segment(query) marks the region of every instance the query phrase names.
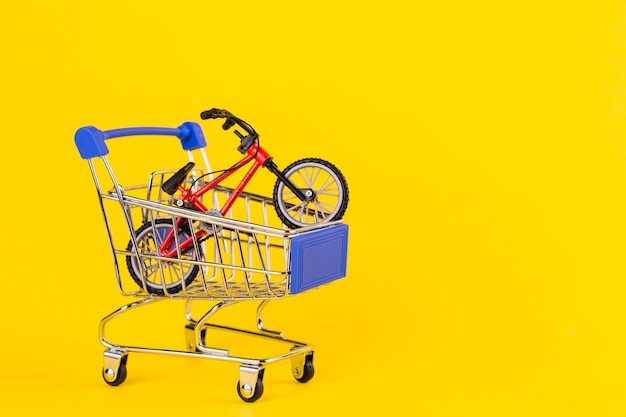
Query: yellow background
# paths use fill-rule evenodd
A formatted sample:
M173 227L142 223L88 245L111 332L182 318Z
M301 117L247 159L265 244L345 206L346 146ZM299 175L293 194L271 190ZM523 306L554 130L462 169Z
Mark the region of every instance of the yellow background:
M4 383L0 393L2 414L77 415L387 415L461 416L560 415L626 416L626 197L626 4L622 1L442 1L190 2L112 0L104 2L4 2L0 8L0 115L3 147L0 166L5 197L2 205L1 366ZM319 156L340 166L350 184L351 200L345 220L351 225L348 278L317 290L277 302L268 309L267 324L316 346L316 377L307 385L294 382L286 361L266 368L265 396L256 404L244 404L235 393L237 365L175 357L130 354L127 382L113 389L101 381L102 349L96 336L100 318L129 300L118 294L97 202L86 163L80 159L73 143L73 131L86 124L104 129L142 125L175 126L211 107L226 108L253 124L281 167L302 156ZM119 332L134 337L147 327L149 340L183 342L182 305L165 304ZM237 158L235 139L204 123L215 168L225 168ZM142 145L131 140L113 145L129 171L174 168L142 156ZM252 185L270 193L267 171ZM252 321L253 313L245 310L232 319Z

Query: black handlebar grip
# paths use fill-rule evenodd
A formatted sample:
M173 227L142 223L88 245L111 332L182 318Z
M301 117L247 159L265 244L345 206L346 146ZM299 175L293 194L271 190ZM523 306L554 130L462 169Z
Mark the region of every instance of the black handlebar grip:
M202 120L211 119L217 118L220 111L219 109L213 108L212 109L207 111L203 111L200 116Z

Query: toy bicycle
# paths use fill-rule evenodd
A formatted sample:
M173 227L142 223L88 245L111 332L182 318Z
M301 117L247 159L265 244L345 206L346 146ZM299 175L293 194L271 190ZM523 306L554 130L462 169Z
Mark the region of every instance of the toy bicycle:
M237 150L245 156L230 168L223 171L219 175L197 189L198 177L187 189L183 186L195 164L190 161L162 184L163 191L172 196L179 192L173 203L179 207L198 211L210 216L224 217L260 167L265 167L277 177L273 192L272 201L278 216L286 227L293 229L340 220L347 209L349 195L347 182L338 168L329 162L319 158L303 158L291 164L281 172L267 151L260 146L259 135L250 125L228 111L215 108L201 113L201 119L225 119L222 128L228 130L235 126L241 127L245 134L235 128L234 133L241 140ZM136 230L134 238L129 241L127 251L154 257L127 256L126 261L129 272L135 282L150 293L158 295L175 294L195 280L200 268L198 264L203 255L199 243L219 233L222 229L211 223L195 222L181 217L148 220ZM252 161L252 165L220 209L209 209L200 201L203 195L213 189L232 174ZM163 268L163 262L156 257L188 260L185 264L173 263L171 268Z

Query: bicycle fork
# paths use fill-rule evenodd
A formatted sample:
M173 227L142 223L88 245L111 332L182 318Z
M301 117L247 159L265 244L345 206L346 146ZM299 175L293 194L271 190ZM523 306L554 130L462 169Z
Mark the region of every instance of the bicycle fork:
M315 192L311 189L303 190L299 188L288 178L284 175L282 173L272 159L268 159L264 165L268 170L278 177L279 180L284 183L286 187L290 189L295 194L297 198L304 202L310 201L315 198Z

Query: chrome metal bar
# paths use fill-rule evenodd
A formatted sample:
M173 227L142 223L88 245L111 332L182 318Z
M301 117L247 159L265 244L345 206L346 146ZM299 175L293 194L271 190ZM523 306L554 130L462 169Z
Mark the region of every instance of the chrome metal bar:
M116 344L109 342L106 338L105 332L107 324L114 319L133 309L155 303L164 298L146 298L123 306L101 319L99 332L101 344L109 350L126 354L131 352L140 353L163 354L191 357L200 357L208 359L214 359L238 363L268 364L313 351L313 347L305 343L285 338L279 334L271 334L266 331L262 333L226 326L207 323L208 319L225 307L236 304L238 301L223 301L212 307L195 325L196 344L200 352L190 352L175 350L145 347ZM291 351L273 357L256 359L247 357L229 355L227 350L205 346L202 342L202 332L208 328L238 333L267 339L292 345ZM190 311L190 303L185 307ZM193 322L189 312L187 317Z
M122 314L133 309L153 303L161 300L164 298L146 298L127 304L121 307L103 318L100 323L99 329L99 333L101 344L107 348L112 349L119 348L124 345L116 345L111 343L106 339L105 334L105 330L107 323L114 319L118 317Z
M185 217L193 220L211 223L234 230L238 230L255 233L256 232L278 237L284 237L291 232L271 227L255 224L235 220L225 217L219 217L206 215L198 211L193 211L186 209L167 205L127 195L123 195L119 198L117 193L107 195L103 195L103 198L120 201L120 204L128 204L140 207L143 207L164 213L172 216ZM314 230L314 228L308 228L306 229ZM122 193L121 187L119 193Z
M256 235L255 233L252 237L255 243L255 246L257 249L260 264L263 271L268 271L268 270L265 265L265 264L259 243ZM265 282L267 287L268 292L273 295L275 295L272 286L270 278L270 275L266 272L262 274L265 278ZM268 253L267 255L267 259L269 263L269 261L270 257Z
M220 269L238 271L252 273L259 273L279 276L282 275L286 275L286 271L271 271L263 269L245 267L241 267L234 265L227 265L223 263L215 262L187 260L187 259L182 260L177 258L171 258L158 255L142 254L141 257L146 258L175 263L187 263L202 266L206 266L215 267ZM132 252L121 250L117 250L116 248L115 253L120 255L133 256L137 256Z
M256 313L257 327L260 331L283 338L283 332L267 329L264 327L262 318L262 314L265 308L269 302L271 300L263 300L259 305Z
M240 234L239 231L235 231L236 237L238 244L239 253L241 262L245 269L245 267L246 261L245 260L243 251L240 238ZM252 294L250 290L250 281L252 274L249 275L247 271L244 271L244 279L243 281L245 285L247 293L252 296ZM234 256L233 258L233 263L234 261Z
M119 267L117 259L115 255L115 248L110 226L107 215L106 210L103 199L100 185L93 161L90 158L87 162L90 169L98 197L99 206L100 206L110 247L113 260L114 268L116 275L116 281L117 281L119 290L123 293L123 290L120 273Z
M203 315L200 320L196 323L194 332L195 338L195 345L201 352L208 353L216 354L222 356L227 356L229 351L221 349L213 348L204 345L205 341L202 340L202 329L206 324L208 320L220 310L230 305L234 305L238 301L222 301L213 306L208 312Z

